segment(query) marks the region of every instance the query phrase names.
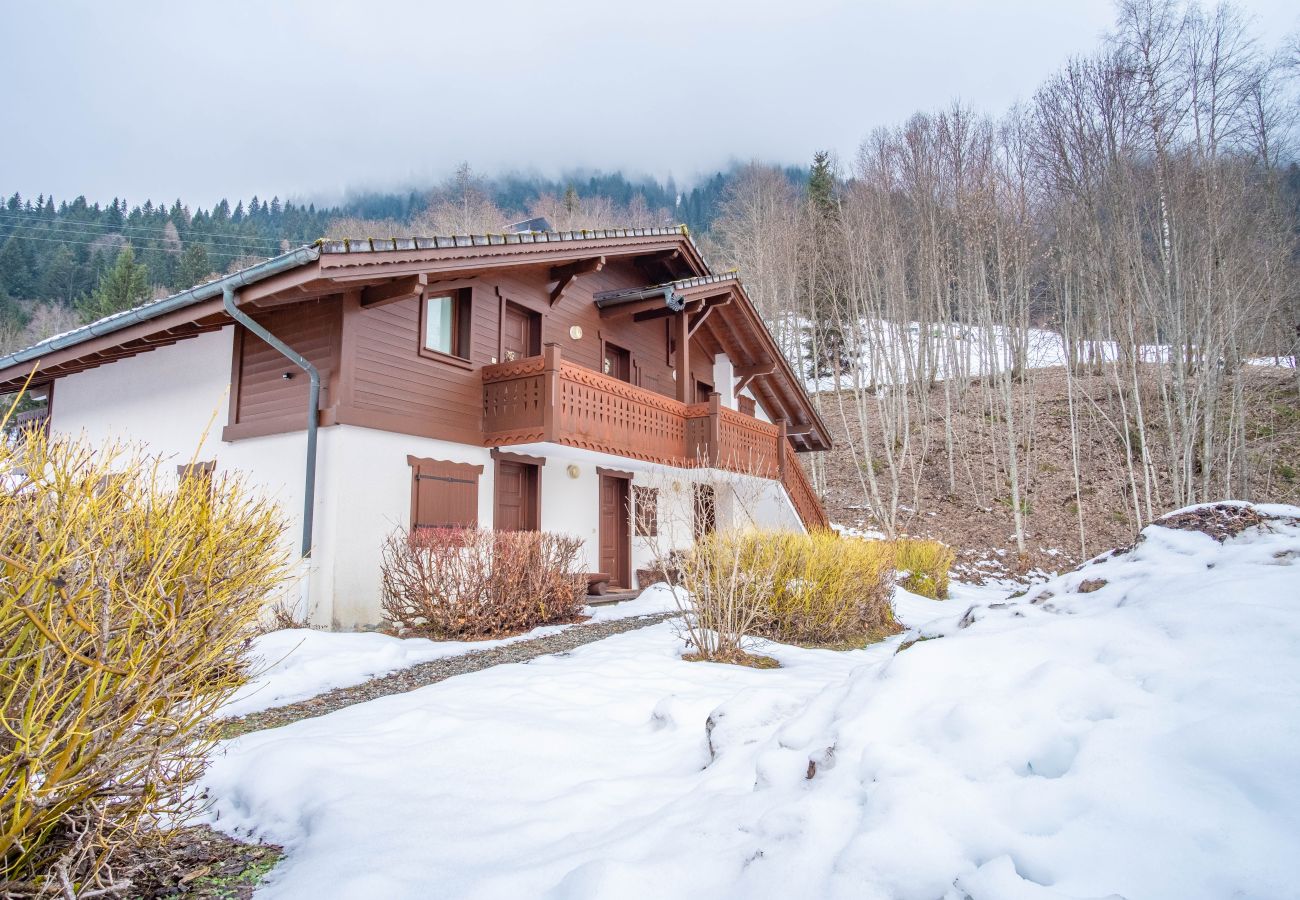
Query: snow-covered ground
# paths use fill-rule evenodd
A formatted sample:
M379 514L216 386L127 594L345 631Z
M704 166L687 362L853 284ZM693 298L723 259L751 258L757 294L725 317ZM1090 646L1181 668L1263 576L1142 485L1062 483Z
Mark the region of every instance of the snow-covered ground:
M510 638L478 641L435 641L417 638L398 638L379 633L346 633L301 629L278 630L255 638L251 654L254 677L219 710L222 717L235 717L303 700L337 688L346 687L432 660L456 656L557 633L572 625L543 626ZM666 585L653 585L634 601L586 608L591 623L677 610L677 604Z
M841 375L839 387L852 389L860 378L861 386L901 383L915 369L922 353L930 360L938 379L945 379L956 373L966 376L978 376L1009 369L1015 362L1014 345L1022 339L1015 331L1002 326L987 327L952 323L937 323L922 327L918 322L902 323L879 320L862 320L858 334L850 336L850 345L861 345L856 360L858 372ZM1057 331L1030 327L1024 334L1025 361L1030 370L1064 366L1067 355L1062 335ZM1115 341L1093 341L1088 343L1088 356L1092 361L1114 362L1120 349ZM1261 357L1249 359L1248 364L1265 367L1296 368L1296 357ZM1140 353L1145 362L1169 360L1169 347L1165 345L1142 345ZM834 390L837 386L833 375L805 379L805 386L811 392ZM812 357L807 320L801 320L794 325L802 338L799 355L806 360Z
M287 855L258 895L265 898L440 897L497 898L831 897L968 900L1075 898L1286 898L1300 892L1300 525L1276 523L1219 543L1206 535L1151 526L1133 552L1103 558L1010 599L963 587L946 604L900 594L897 612L922 640L896 654L903 636L851 654L763 645L784 667L767 671L684 661L670 623L656 625L523 665L501 666L222 744L206 779L217 828L285 844Z

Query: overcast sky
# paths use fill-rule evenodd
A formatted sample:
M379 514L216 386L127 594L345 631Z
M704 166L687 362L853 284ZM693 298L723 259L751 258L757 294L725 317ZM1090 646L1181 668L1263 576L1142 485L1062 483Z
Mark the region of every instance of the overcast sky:
M264 2L5 2L0 7L6 40L0 58L5 127L0 138L0 190L35 196L184 200L206 206L222 196L337 197L350 188L384 188L437 182L465 159L481 172L532 170L550 174L581 166L675 176L681 185L741 157L803 164L823 146L849 158L869 130L958 98L994 112L1028 95L1070 55L1090 50L1113 18L1111 0L785 0L613 0ZM1293 0L1246 0L1269 44L1299 24Z

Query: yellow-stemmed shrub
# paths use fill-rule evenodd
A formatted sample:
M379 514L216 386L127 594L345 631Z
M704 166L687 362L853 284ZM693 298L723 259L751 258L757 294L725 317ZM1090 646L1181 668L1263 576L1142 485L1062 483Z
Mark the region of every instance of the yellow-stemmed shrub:
M93 448L84 441L51 439L34 429L15 440L0 441L0 879L16 891L82 895L124 878L104 865L122 843L163 833L152 825L182 817L216 733L209 726L211 713L245 680L243 657L265 599L282 581L287 560L281 539L284 526L276 506L252 495L237 478L203 474L177 482L175 460L168 466L127 447Z
M901 584L906 590L934 599L946 599L948 595L949 571L955 559L955 550L939 541L913 538L901 538L893 542L896 548L896 567L902 578Z
M805 534L785 532L761 536L761 540L773 543L778 568L771 595L756 633L784 642L806 644L835 644L882 636L897 630L891 608L894 574L893 546L884 542L844 539L827 529Z
M705 658L730 659L737 654L746 633L789 643L850 645L897 631L891 609L894 569L892 544L841 538L829 530L810 533L749 531L716 533L700 540L683 561L682 586L691 594L691 639Z

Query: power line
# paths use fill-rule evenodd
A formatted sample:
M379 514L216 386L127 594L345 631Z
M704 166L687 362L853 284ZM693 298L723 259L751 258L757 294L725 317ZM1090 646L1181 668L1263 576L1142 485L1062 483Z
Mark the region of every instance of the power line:
M159 236L131 235L124 235L117 232L106 232L100 233L67 228L54 233L56 237L61 234L76 235L93 238L97 241L119 236L125 240L146 241L163 241L167 239ZM258 249L263 250L274 250L275 255L280 252L280 241L268 242L266 246L259 247L252 243L217 241L200 241L204 246L215 249L230 250ZM18 233L12 233L12 237L17 240L34 239L51 239L33 235ZM96 241L88 241L85 243L93 243ZM179 248L174 252L180 252Z
M105 235L100 235L94 240L84 240L42 237L30 235L20 235L15 238L21 240L29 240L87 246L93 246L100 243ZM219 248L220 255L244 255L255 256L261 259L269 258L265 248L231 246ZM280 251L278 250L272 255L280 255ZM168 251L178 253L181 251Z
M81 226L105 229L110 233L131 229L150 229L149 225L124 223L120 225L45 217L34 213L17 213L7 211L0 211L0 218L15 219L24 223L39 223L61 228L72 226ZM205 235L220 238L242 237L235 234L185 228L186 235ZM248 241L268 243L279 243L273 238L264 238L249 236Z

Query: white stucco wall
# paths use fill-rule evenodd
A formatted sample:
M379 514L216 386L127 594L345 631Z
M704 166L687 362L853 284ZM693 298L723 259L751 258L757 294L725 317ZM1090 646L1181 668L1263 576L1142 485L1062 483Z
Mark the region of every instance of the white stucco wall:
M165 459L164 472L192 460L215 460L220 471L238 470L280 506L289 524L284 544L297 559L301 536L305 432L223 442L220 433L227 420L233 329L227 328L57 380L51 412L51 428L56 434L83 434L95 444L113 441L137 442ZM319 430L313 554L290 589L310 597L311 623L344 628L379 623L380 554L383 538L396 529L409 527L411 476L407 455L483 465L478 501L480 525L491 528L494 499L493 461L488 449L340 424ZM542 529L577 535L585 541L585 566L599 569L599 466L633 472L633 484L659 488L659 538L632 537L632 570L645 567L660 553L689 546L693 535L692 482L705 479L716 486L719 527L803 528L779 484L706 470L681 470L551 444L535 444L507 449L548 459L541 471Z

